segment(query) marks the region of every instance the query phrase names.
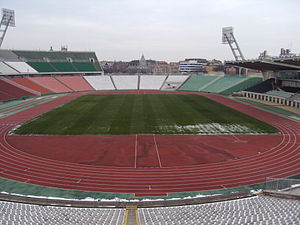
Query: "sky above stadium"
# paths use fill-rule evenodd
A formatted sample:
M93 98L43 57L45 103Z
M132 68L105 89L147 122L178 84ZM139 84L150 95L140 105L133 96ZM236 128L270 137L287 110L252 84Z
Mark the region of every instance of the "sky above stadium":
M99 60L120 60L127 61L140 58L143 53L146 59L177 61L187 58L200 58L228 60L234 59L228 45L221 45L221 27L233 26L235 35L246 59L257 58L260 52L267 50L270 55L279 55L280 48L291 48L293 52L300 54L300 0L187 0L183 1L169 0L33 0L1 0L1 8L14 9L16 14L16 28L9 28L1 48L33 50L49 50L51 45L55 50L59 50L62 45L67 45L69 50L95 51Z

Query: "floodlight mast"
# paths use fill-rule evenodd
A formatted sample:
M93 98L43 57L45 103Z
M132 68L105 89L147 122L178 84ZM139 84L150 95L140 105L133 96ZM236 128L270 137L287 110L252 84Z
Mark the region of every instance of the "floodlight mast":
M9 26L14 27L15 27L15 20L14 11L9 9L4 9L3 7L2 12L2 17L0 25L0 36L1 34L0 41L0 49L2 44L6 33ZM4 28L2 26L3 24Z
M245 59L237 42L233 34L233 27L224 27L222 30L222 43L225 44L229 44L229 45L234 56L236 61L241 61L245 60Z

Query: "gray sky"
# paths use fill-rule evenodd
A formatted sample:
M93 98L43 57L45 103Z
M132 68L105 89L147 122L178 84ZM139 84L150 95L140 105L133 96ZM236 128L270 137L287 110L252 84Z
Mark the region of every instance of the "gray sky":
M270 55L278 55L281 47L291 48L294 53L300 54L300 0L188 0L182 1L170 0L39 0L0 0L1 8L14 9L16 14L16 28L9 28L1 48L35 50L49 50L51 45L56 51L62 45L67 45L70 50L91 50L96 52L99 60L127 60L138 59L143 52L147 59L177 61L193 57L227 60L233 59L229 46L221 44L221 28L227 26L233 26L235 35L245 57L249 59L258 57L259 53L266 49Z

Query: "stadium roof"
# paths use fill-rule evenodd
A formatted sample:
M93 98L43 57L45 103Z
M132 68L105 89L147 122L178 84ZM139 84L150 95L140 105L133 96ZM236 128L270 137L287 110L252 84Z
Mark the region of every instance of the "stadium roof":
M249 60L241 61L225 61L225 64L234 66L243 67L256 70L267 71L271 71L292 70L300 70L300 57L294 57L292 58L288 58L286 59L282 58L262 59Z

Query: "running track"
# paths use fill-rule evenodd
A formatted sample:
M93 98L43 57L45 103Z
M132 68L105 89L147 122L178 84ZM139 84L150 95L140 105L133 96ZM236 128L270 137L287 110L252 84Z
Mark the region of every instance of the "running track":
M43 141L50 137L52 142L56 137L58 143L68 137L32 136L40 141L34 155L23 150L19 140L31 137L21 137L8 135L9 131L16 126L49 110L76 98L82 94L73 93L15 114L0 120L0 173L1 177L39 185L50 186L59 188L107 192L133 193L138 196L163 195L172 192L180 192L227 188L264 182L267 177L285 177L300 173L300 143L299 139L300 131L299 123L269 113L231 100L217 95L198 93L193 93L205 96L223 104L236 109L272 125L280 131L280 135L228 135L228 139L225 135L218 136L186 135L179 136L161 135L146 135L108 136L103 138L110 139L109 143L116 143L109 149L116 152L112 155L96 165L54 159L39 156L37 152L42 152L46 146ZM173 147L177 145L181 145L185 138L190 146L192 140L196 140L194 147L206 142L211 143L216 137L216 145L220 150L222 144L230 143L230 146L223 146L237 152L241 145L248 151L252 149L255 154L248 154L228 160L219 159L198 164L181 156L166 153L171 149L163 143L173 143ZM98 92L115 94L130 93L137 94L150 93L157 93L184 94L184 92L132 91L123 92ZM101 148L109 146L99 144ZM106 166L105 162L114 162ZM88 136L82 139L93 138ZM119 153L123 157L117 157Z

